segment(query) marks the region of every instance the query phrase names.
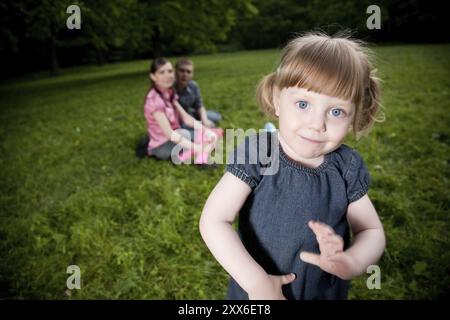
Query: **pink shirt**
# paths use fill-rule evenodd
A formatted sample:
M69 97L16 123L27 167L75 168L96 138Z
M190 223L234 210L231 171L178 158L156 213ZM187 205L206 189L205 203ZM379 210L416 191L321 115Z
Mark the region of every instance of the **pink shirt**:
M172 89L161 91L165 101L161 97L153 87L147 95L144 107L144 114L147 121L147 128L150 139L148 150L151 150L169 141L169 138L165 136L161 128L152 114L156 111L160 111L165 114L173 130L180 128L180 123L179 114L175 107L170 100L170 97L173 92ZM174 93L174 99L178 101L178 96Z

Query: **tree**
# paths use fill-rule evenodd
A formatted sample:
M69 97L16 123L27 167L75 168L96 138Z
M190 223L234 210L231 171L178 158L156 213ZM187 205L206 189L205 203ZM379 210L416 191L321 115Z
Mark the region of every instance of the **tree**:
M254 0L253 3L259 11L259 16L241 20L234 28L233 34L241 39L241 42L245 48L259 48L278 47L282 46L297 33L319 29L327 33L331 34L343 29L350 29L355 32L357 36L364 36L375 31L368 31L366 27L366 21L368 17L366 12L367 8L373 2L369 0L344 0L340 1L328 0L272 0L260 1ZM382 23L386 20L389 15L384 4L385 0L381 0L376 3L382 8Z
M231 28L236 22L236 17L243 12L251 14L257 10L250 0L181 0L179 1L166 1L162 2L150 1L141 2L144 6L146 14L146 20L150 26L149 30L152 38L153 56L160 56L163 49L168 49L173 52L178 53L198 51L208 52L212 52L216 50L216 43L220 41L225 41Z
M281 46L284 43L292 36L294 32L303 30L311 24L311 20L310 15L305 8L305 1L285 0L274 0L258 1L252 1L259 13L257 16L248 16L243 18L235 27L233 31L233 36L238 38L244 48L252 49L255 48L265 48Z
M21 9L24 10L24 23L26 27L25 36L28 39L35 39L46 43L48 47L48 55L50 58L50 69L52 73L55 73L59 67L57 52L58 33L60 33L66 26L65 2L61 0L54 1L52 0L42 0L38 2L31 0L24 0Z

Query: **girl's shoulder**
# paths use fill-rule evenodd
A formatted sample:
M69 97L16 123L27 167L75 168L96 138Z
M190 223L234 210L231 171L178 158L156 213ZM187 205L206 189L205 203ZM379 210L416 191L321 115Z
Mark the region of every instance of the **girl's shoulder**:
M165 103L162 96L161 95L156 89L152 88L148 93L146 97L146 104L152 106L164 107L165 105Z
M366 165L362 157L357 150L346 145L343 144L333 152L331 157L336 166L341 173L346 183L346 188L348 203L354 202L359 199L367 193L371 182L370 174Z
M351 161L351 158L357 156L361 157L358 151L355 149L345 144L341 144L338 148L333 151L332 152L332 156L336 159L334 160L339 161L346 162Z
M357 151L349 146L345 144L341 144L338 148L331 152L331 155L334 161L341 163L345 163L349 161L354 153L357 153Z
M165 107L165 103L164 101L158 92L153 88L147 93L144 103L144 108L145 112L152 113L156 111L164 111Z
M170 88L164 91L159 91L154 88L152 88L148 93L146 98L149 99L158 101L162 102L166 101L170 102L175 99L176 100L178 100L178 96L173 88Z
M276 153L275 151L275 140L272 134L265 132L256 133L255 131L250 134L245 136L242 142L238 143L237 147L229 153L225 170L233 174L248 184L252 189L256 187L264 175L275 174L271 171L277 171L278 165L277 158L271 156Z
M355 149L347 145L343 144L331 153L330 157L330 161L337 167L338 167L345 177L354 175L357 172L362 170L367 171L365 163L362 157L359 152Z
M147 99L160 99L162 100L158 92L153 88L152 89L151 88L147 94Z

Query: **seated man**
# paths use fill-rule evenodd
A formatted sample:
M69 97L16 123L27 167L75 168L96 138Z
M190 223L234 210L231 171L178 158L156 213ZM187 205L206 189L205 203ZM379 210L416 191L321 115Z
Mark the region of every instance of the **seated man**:
M202 122L206 127L214 127L222 118L218 112L211 110L206 110L203 103L198 84L193 80L194 66L192 61L184 58L176 62L176 78L174 87L179 97L179 102L186 111L196 119Z

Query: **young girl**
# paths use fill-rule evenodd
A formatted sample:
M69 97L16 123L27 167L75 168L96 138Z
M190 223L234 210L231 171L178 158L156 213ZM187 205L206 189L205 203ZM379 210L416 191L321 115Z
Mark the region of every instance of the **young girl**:
M377 262L384 250L385 242L383 227L368 195L369 174L358 152L341 143L351 129L357 136L371 128L380 105L379 84L367 53L360 43L343 36L330 37L322 34L309 33L291 41L284 50L277 72L268 75L260 83L257 92L259 102L268 114L278 117L280 130L247 137L228 161L225 173L207 199L200 221L200 232L205 242L217 260L232 277L227 294L227 299L347 299L349 280L366 272L367 267ZM269 155L273 161L279 160L278 170L273 174L264 174L261 162L254 164L250 161L252 146L261 142L262 135L267 135L277 143L278 148ZM231 163L235 156L246 159L244 164ZM239 212L238 233L231 227ZM354 236L353 243L349 246L350 228Z
M150 78L153 84L148 93L145 101L144 112L147 122L147 126L149 139L148 148L148 154L157 158L166 160L171 158L172 150L177 144L186 149L192 149L197 153L205 152L209 153L215 146L214 142L202 144L191 143L192 138L186 131L183 135L173 130L181 129L181 123L185 124L189 127L195 127L199 130L204 130L206 136L215 136L215 134L205 127L186 112L178 102L178 98L172 87L174 82L174 73L172 65L166 58L158 58L153 61L150 70Z

